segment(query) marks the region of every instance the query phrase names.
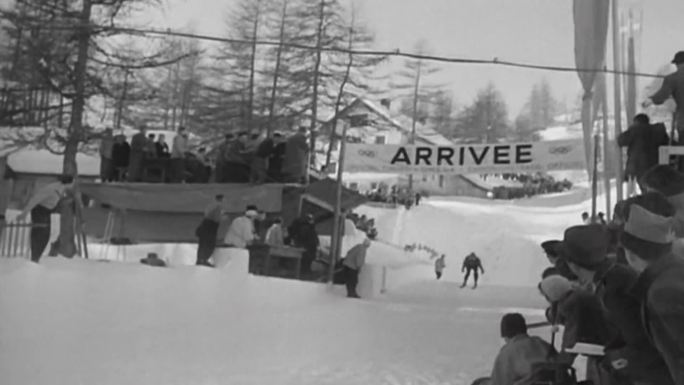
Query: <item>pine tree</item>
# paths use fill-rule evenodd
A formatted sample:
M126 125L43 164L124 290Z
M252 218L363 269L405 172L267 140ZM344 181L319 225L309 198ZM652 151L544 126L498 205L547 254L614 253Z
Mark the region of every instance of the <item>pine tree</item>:
M495 142L508 136L508 131L509 127L507 113L507 106L500 92L491 83L479 92L477 96L471 105L464 108L459 114L457 118L457 128L458 136L468 142L486 143L491 142Z

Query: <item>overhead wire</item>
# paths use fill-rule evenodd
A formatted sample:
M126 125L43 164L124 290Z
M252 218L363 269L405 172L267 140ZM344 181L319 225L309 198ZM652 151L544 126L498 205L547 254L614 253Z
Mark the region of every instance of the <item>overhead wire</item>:
M366 56L399 57L417 60L423 60L454 64L467 64L496 65L509 67L562 72L602 73L629 76L652 78L664 78L665 75L649 73L625 71L605 68L582 68L559 66L536 64L504 60L495 57L491 59L475 59L432 55L408 52L404 52L399 49L387 50L351 49L340 47L320 47L288 41L284 42L256 39L258 40L231 38L177 31L170 29L141 28L91 25L91 29L97 28L108 32L147 36L166 36L233 44L254 44L262 46L279 46L296 49L339 53ZM81 29L75 25L62 26L54 25L42 25L43 29L68 30Z

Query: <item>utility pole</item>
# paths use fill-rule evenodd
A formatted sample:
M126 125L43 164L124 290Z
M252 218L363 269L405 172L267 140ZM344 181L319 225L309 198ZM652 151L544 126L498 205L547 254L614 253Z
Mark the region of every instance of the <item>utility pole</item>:
M621 68L620 40L619 31L619 5L618 0L612 0L612 24L613 46L613 65L615 71L620 72ZM621 81L619 72L613 75L614 79L614 119L615 141L618 137L622 132L621 89ZM616 179L617 201L623 200L623 155L622 150L615 142L616 150Z

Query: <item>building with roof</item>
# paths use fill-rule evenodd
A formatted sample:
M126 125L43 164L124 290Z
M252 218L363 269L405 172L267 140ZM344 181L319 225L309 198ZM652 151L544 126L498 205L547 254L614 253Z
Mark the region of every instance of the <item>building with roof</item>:
M387 102L380 105L361 97L356 98L336 115L332 116L319 127L316 153L318 165L324 165L331 138L333 122L336 118L338 123L335 130L335 138L340 139L343 125L348 125L346 136L348 141L360 143L373 144L402 145L410 142L411 135L410 122L405 117L393 116ZM459 175L415 174L413 178L413 187L415 191L430 195L465 196L486 197L496 187L506 182L497 178L490 178L486 181L477 175ZM374 190L382 185L389 186L408 186L408 178L402 175L390 174L344 173L343 178L345 185L355 190L364 191ZM453 146L453 142L427 125L417 124L415 143L424 145ZM335 141L331 156L331 164L327 171L331 174L336 174L340 142Z

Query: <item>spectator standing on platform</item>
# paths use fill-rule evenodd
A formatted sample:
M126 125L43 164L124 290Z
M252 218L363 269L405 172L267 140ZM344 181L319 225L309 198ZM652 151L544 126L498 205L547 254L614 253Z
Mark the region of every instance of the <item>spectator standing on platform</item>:
M446 257L443 253L440 257L435 260L435 271L437 280L441 279L444 270L446 266L445 261L445 257Z
M307 132L308 132L307 127L300 127L297 133L289 137L286 142L284 158L283 171L286 183L304 183L308 172L308 160L309 148Z
M112 152L113 166L114 167L113 174L113 181L119 181L125 179L126 170L128 169L130 156L130 146L126 139L125 135L117 135L115 138L115 142L113 146Z
M285 245L285 239L284 230L282 226L283 221L282 218L276 218L272 224L267 231L265 239L265 243L269 245L277 246L281 246Z
M645 323L644 327L654 345L664 360L675 385L684 384L684 307L681 302L684 297L684 260L672 254L672 220L675 214L675 209L660 193L650 193L629 199L626 208L626 221L621 239L629 264L640 274L631 294L641 302L641 318Z
M639 114L634 117L632 125L618 136L617 143L622 147L627 147L627 159L625 171L625 180L635 180L639 186L642 193L645 192L645 187L642 182L642 178L647 171L658 164L659 152L659 147L669 143L669 138L665 126L662 124L651 125L649 117L645 114Z
M145 156L148 140L145 134L146 130L146 126L141 126L138 133L133 136L131 141L128 174L128 182L138 182L142 181L142 176Z
M274 139L266 137L256 147L252 158L250 174L250 183L263 183L267 181L268 161L272 154L275 146Z
M155 147L156 153L158 158L169 158L170 154L169 147L165 140L165 136L164 134L160 134L156 143L155 142Z
M106 128L103 133L99 150L101 163L100 166L100 175L102 182L109 182L114 180L114 162L113 158L114 154L114 138L111 128Z
M248 205L243 215L234 219L229 228L225 238L225 243L234 247L241 248L246 248L257 240L257 237L255 232L254 221L259 216L257 207L253 205Z
M283 165L286 148L286 140L281 133L274 133L273 137L274 145L268 160L268 169L267 173L270 180L273 181L278 182L282 181L282 175Z
M356 245L349 250L346 255L343 262L343 269L347 291L347 298L360 298L357 292L358 279L360 271L365 264L367 249L371 246L371 241L367 238L360 244Z
M222 219L225 214L223 203L224 195L217 195L214 202L208 205L204 212L204 216L200 224L196 230L196 234L199 240L198 247L196 265L214 267L209 261L215 249L216 245L218 228Z
M32 225L30 235L31 261L38 263L49 242L51 234L51 214L57 210L62 199L65 198L69 190L73 188L73 177L67 175L60 177L59 181L51 183L39 189L31 198L17 218L18 221L23 221L30 213Z
M676 72L668 75L664 78L661 88L643 103L643 107L646 108L653 104L660 105L664 103L670 98L674 98L676 105L676 126L679 134L678 138L680 142L684 137L684 51L680 51L675 54L672 62L677 68Z
M225 156L231 144L234 139L234 135L230 133L224 136L224 140L218 147L216 151L216 155L215 162L216 166L215 171L215 183L222 183L226 181L225 177L226 177L224 169L226 160Z
M171 179L170 177L172 183L182 183L185 179L185 157L189 149L188 135L184 126L179 126L177 133L173 140L171 155L170 154Z
M146 159L155 158L157 158L157 149L155 141L155 134L148 134L147 138L148 138L145 154Z
M240 132L238 135L237 140L232 141L224 153L224 164L223 166L224 180L230 183L249 183L249 169L247 144L249 137L247 132Z

